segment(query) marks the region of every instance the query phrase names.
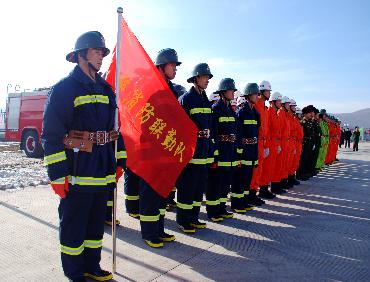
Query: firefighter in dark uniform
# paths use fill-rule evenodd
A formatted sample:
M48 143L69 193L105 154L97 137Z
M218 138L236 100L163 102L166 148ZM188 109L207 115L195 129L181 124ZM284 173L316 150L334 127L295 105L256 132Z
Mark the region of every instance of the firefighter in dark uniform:
M167 202L167 199L163 198L156 192L142 179L140 179L139 186L139 200L140 220L142 236L145 242L150 246L154 248L163 247L163 242L170 242L176 240L175 236L165 233L164 228L164 220ZM181 63L178 59L178 55L174 49L168 48L158 52L155 63L156 66L163 78L167 83L176 99L178 98L177 93L174 89L171 80L175 78L177 69L176 69Z
M133 172L128 168L126 168L124 176L124 186L125 200L125 204L126 212L132 217L138 219L140 218L139 205L139 187L140 177L139 177Z
M210 168L209 175L209 179L206 194L206 207L208 218L215 222L223 221L224 218L233 218L233 213L226 211L226 207L227 197L229 193L232 182L234 169L238 165L237 158L237 145L236 140L237 132L236 113L232 110L230 102L234 99L234 92L237 91L234 80L230 78L223 78L220 83L218 89L215 93L220 95L220 99L212 106L214 126L217 128L217 134L216 138L218 151L217 149L216 157L217 161L214 166Z
M215 150L213 134L216 134L212 129L212 108L205 91L208 85L209 81L213 76L210 71L209 66L205 63L201 63L195 66L191 76L187 81L194 84L189 91L180 97L179 101L184 110L199 129L195 151L193 157L184 169L177 182L177 215L176 220L180 229L186 233L195 233L195 228L200 229L206 228L206 224L199 221L199 215L201 203L203 198L203 194L206 189L209 165L214 163L214 152Z
M86 281L85 276L98 281L106 281L112 279L112 274L100 268L100 264L106 207L109 193L116 187L116 174L117 166L123 167L122 158L116 163L114 141L118 139L118 154L122 154L123 148L122 139L114 129L115 112L117 107L114 93L109 85L97 73L101 66L103 58L109 53L102 35L95 30L81 35L77 40L73 51L66 56L67 61L78 64L69 75L59 82L50 90L44 113L42 139L45 155L44 160L53 189L61 198L58 211L60 221L59 232L61 257L64 274L72 281Z
M303 118L301 124L303 128L304 133L302 151L299 168L297 172L297 179L305 181L309 179L312 175L313 152L314 146L314 141L313 137L314 133L312 119L314 112L313 106L307 106L302 109Z
M118 152L117 153L116 158L117 156L117 160L121 160L121 162L122 166L117 166L116 174L117 184L118 186L118 181L121 177L122 176L124 171L127 171L126 166L127 153L123 143L123 149ZM105 224L112 226L113 202L114 195L114 191L110 191L108 197L106 212ZM116 224L120 226L120 220L116 219Z
M259 86L255 83L248 83L243 94L246 98L246 102L243 108L240 108L237 112L238 136L237 134L238 142L238 149L241 167L237 171L231 195L231 207L234 212L242 214L249 210L253 209L253 207L248 201L248 197L250 189L250 185L253 174L253 168L258 165L258 135L260 124L260 118L258 113L254 106L257 101L259 92Z
M178 61L178 57L177 53L174 49L170 48L166 48L158 52L155 62L155 64L160 72L167 83L172 92L176 99L177 99L187 91L183 86L176 84L172 83L172 81L175 77L176 73L176 67L182 64ZM167 209L171 209L176 207L176 203L174 199L176 192L176 187L174 187L167 199Z

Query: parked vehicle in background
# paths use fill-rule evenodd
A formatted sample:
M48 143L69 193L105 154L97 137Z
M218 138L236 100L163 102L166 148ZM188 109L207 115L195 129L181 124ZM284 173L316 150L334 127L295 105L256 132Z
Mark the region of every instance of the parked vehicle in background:
M25 151L25 152L28 157L37 158L43 156L43 151L40 139L42 127L42 121L45 103L47 98L48 88L41 88L43 89L38 89L31 92L21 92L9 93L7 98L5 122L5 141L13 141L20 142L20 149Z

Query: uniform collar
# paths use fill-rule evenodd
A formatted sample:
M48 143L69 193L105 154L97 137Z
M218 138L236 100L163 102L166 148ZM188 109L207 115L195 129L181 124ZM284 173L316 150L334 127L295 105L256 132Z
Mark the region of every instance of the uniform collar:
M228 113L233 110L225 104L223 100L221 98L216 102L215 106L217 106L225 112Z
M79 65L76 65L75 67L70 74L71 77L84 84L90 84L101 83L107 85L109 84L98 74L96 74L96 80L95 82L83 72Z

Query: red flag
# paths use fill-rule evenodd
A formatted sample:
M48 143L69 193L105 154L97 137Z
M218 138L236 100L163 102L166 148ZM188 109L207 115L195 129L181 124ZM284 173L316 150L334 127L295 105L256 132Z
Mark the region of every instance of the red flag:
M175 185L176 181L182 170L193 156L195 149L198 129L183 110L163 78L123 18L122 20L120 49L119 98L118 104L120 111L120 130L123 136L127 152L127 166L135 173L141 177L161 196L166 197ZM107 74L107 81L113 86L115 85L116 59L113 55L113 59Z

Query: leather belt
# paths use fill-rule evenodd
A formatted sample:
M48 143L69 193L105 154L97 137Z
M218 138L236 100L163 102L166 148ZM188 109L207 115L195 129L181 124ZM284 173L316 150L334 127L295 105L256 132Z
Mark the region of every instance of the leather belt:
M218 140L221 142L235 142L236 140L236 136L235 134L232 134L228 135L218 135Z
M93 144L100 145L104 145L110 142L117 140L119 136L118 132L114 130L110 131L99 131L93 132L83 131L71 130L65 138L64 136L63 142L66 149L72 149L76 148L82 151L88 152L92 152L92 148Z
M198 131L198 138L204 138L206 139L210 138L210 129L206 129Z
M242 144L244 145L248 145L257 144L258 140L258 138L256 137L252 137L254 138L242 138Z

